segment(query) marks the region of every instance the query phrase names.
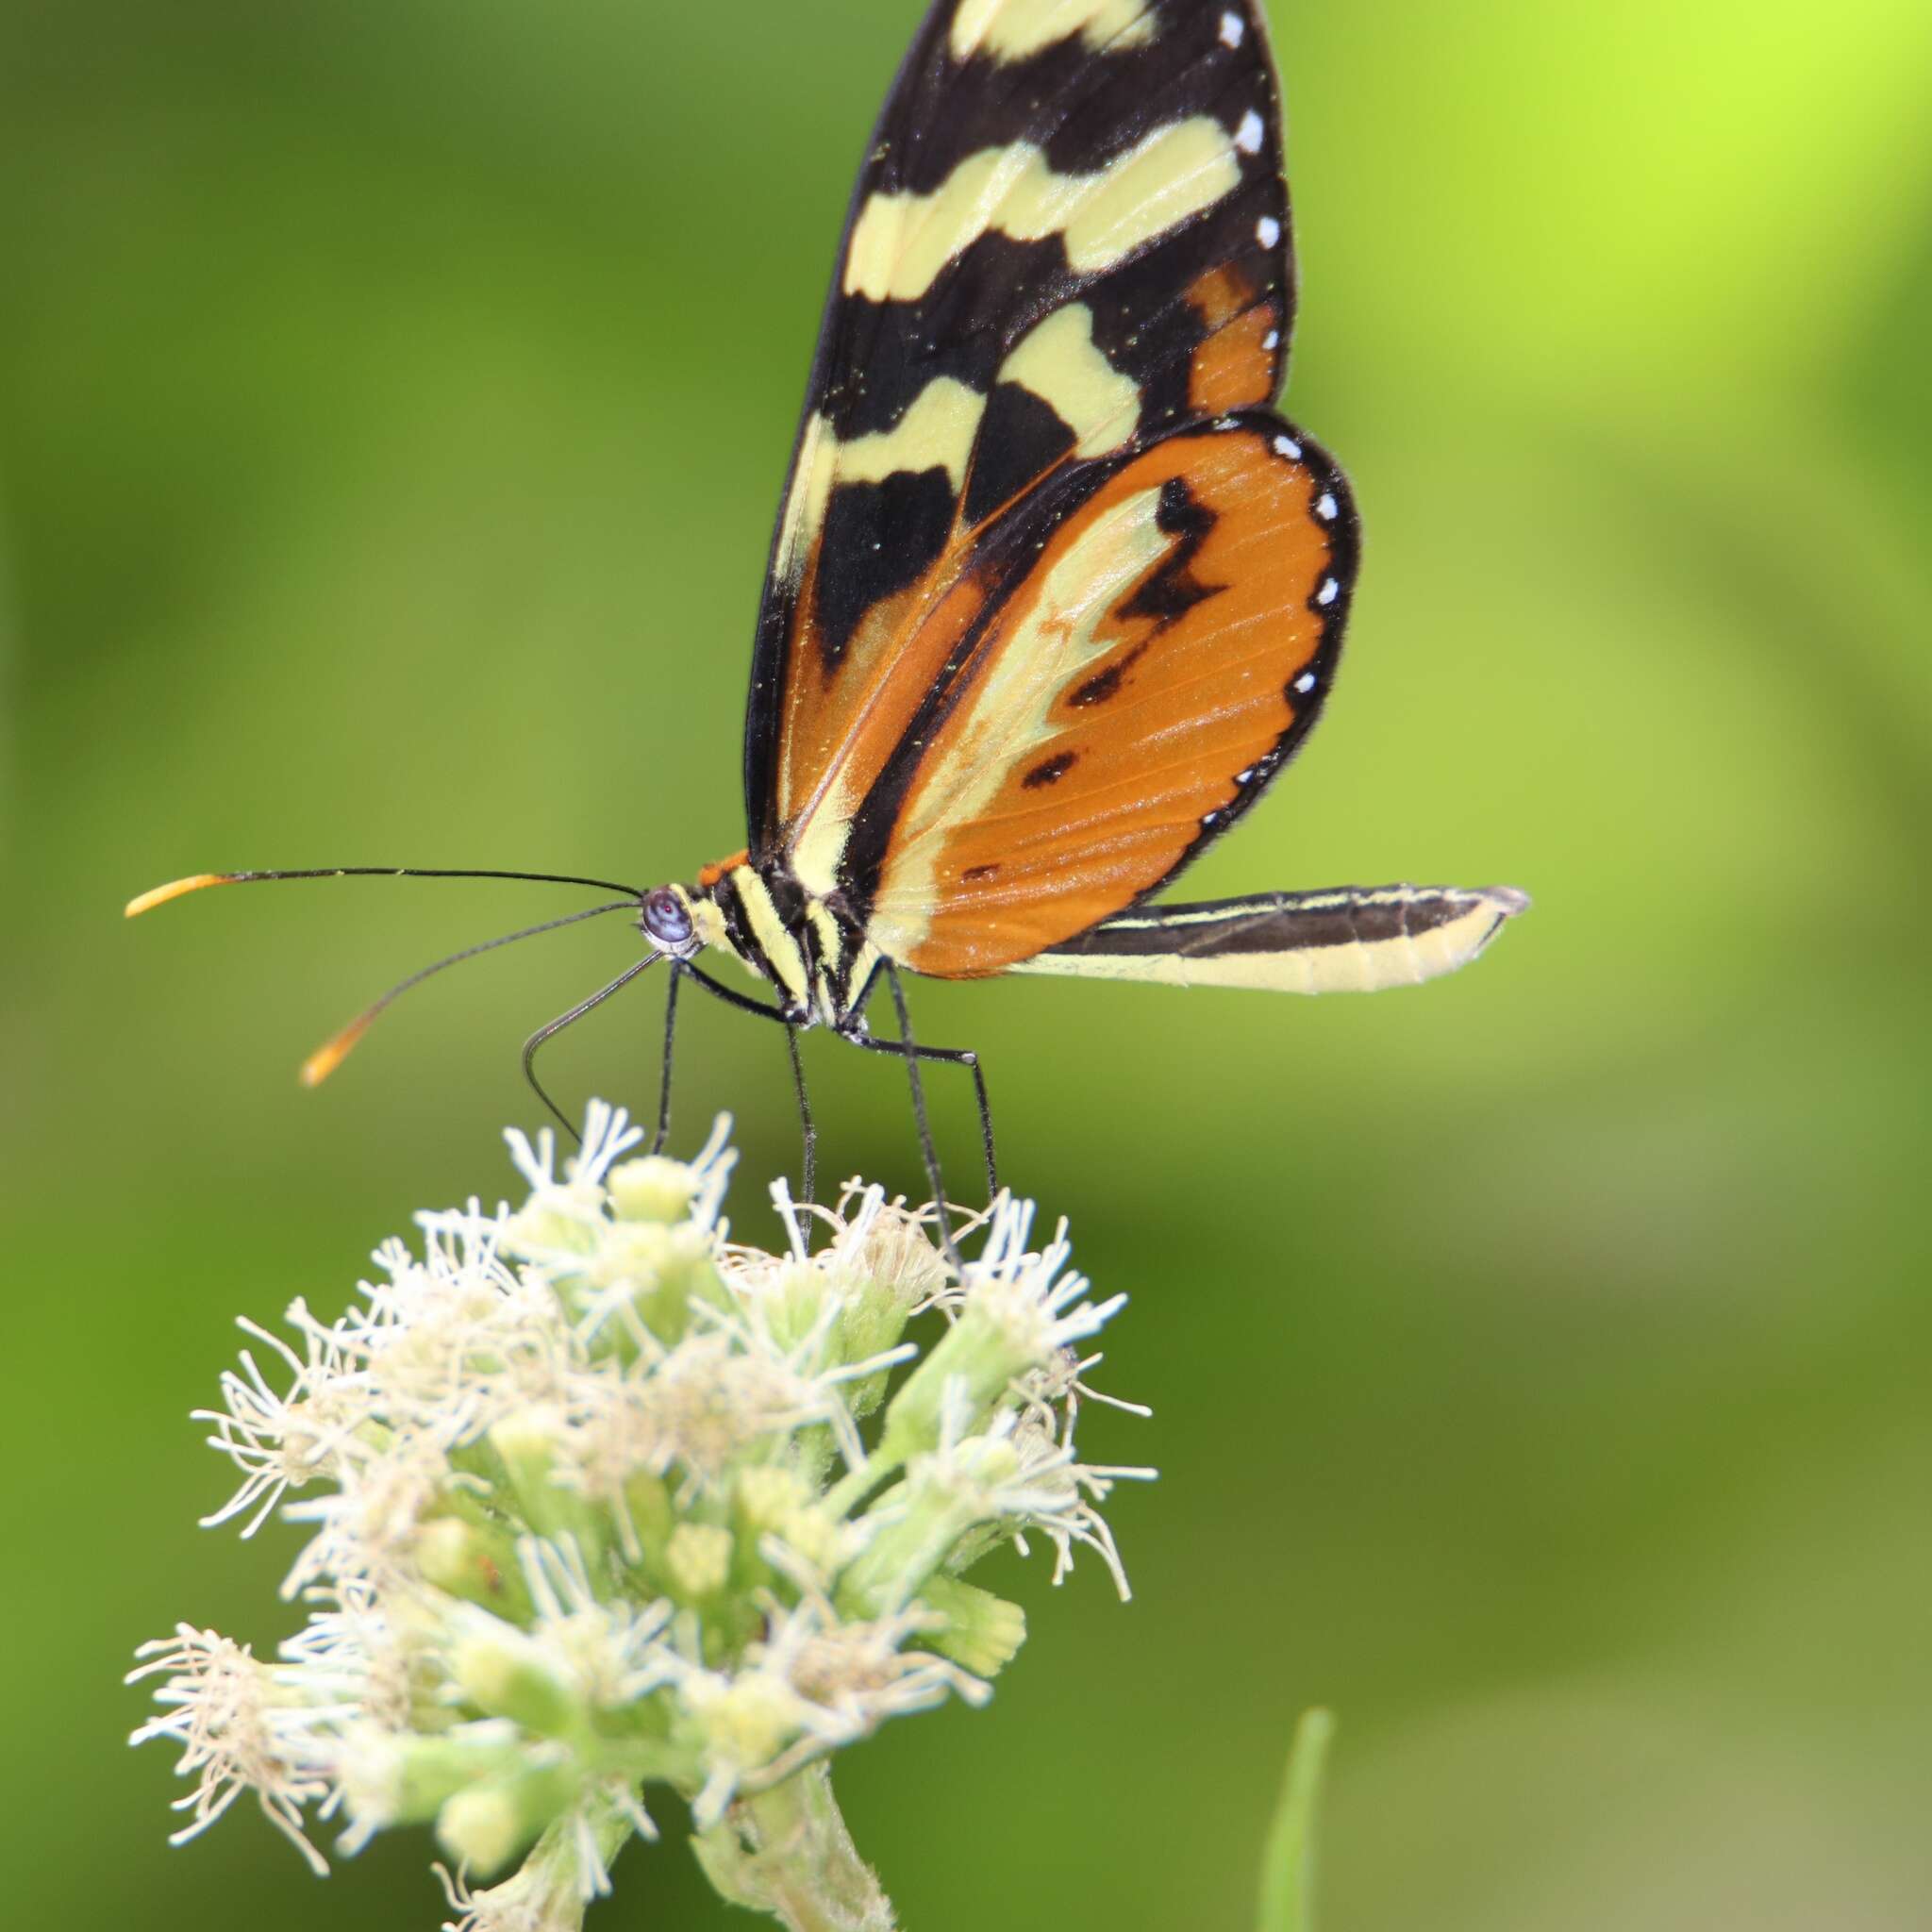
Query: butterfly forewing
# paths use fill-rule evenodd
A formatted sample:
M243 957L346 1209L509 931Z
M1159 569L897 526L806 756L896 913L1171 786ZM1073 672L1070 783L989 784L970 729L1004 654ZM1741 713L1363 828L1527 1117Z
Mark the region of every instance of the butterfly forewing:
M987 972L1091 924L1158 883L1246 799L1313 716L1346 605L1352 530L1339 476L1265 409L1279 385L1292 316L1289 222L1274 82L1257 11L1242 0L949 0L927 16L890 96L855 192L765 590L747 724L746 778L753 852L784 859L806 886L882 922L876 936L891 956L936 973ZM1290 688L1312 667L1320 687Z

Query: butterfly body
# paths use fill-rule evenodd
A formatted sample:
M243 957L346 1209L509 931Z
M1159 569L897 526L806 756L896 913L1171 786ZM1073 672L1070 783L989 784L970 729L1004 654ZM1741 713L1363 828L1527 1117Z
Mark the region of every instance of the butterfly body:
M841 897L822 898L807 890L781 858L754 863L746 854L718 866L706 868L697 884L660 889L675 897L690 922L691 950L708 945L725 952L775 990L779 1010L788 1023L800 1027L822 1025L842 1033L861 1026L864 1005L882 957ZM648 906L641 916L647 936L651 933Z

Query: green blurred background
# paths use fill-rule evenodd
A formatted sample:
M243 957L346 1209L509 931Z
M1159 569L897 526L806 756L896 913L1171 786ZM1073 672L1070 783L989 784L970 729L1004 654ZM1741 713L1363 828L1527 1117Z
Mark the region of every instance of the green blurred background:
M1089 1453L1163 1468L1114 1511L1139 1595L1121 1608L1094 1566L1059 1591L1015 1565L1035 1635L991 1707L900 1725L844 1762L848 1813L912 1927L1240 1925L1293 1716L1317 1700L1341 1715L1324 1870L1327 1932L1922 1926L1932 1922L1925 1091L1932 377L1932 16L1922 0L1776 1L1278 5L1305 290L1290 409L1342 454L1364 504L1370 548L1341 695L1296 771L1189 879L1190 894L1395 878L1524 884L1538 906L1473 973L1419 992L1329 1004L1028 982L914 988L923 1032L984 1049L1011 1180L1063 1213L1097 1282L1131 1292L1107 1373L1158 1418L1092 1417ZM288 1541L195 1530L228 1485L185 1419L232 1354L234 1313L342 1303L370 1247L417 1208L501 1185L500 1124L533 1119L515 1062L523 1035L632 957L616 922L481 962L421 993L318 1095L295 1089L298 1058L375 989L446 948L578 902L555 889L370 884L212 896L125 929L126 894L197 868L408 860L680 877L740 842L739 716L760 572L850 171L917 10L912 0L258 7L240 0L0 0L0 562L7 645L4 1431L12 1670L0 1821L15 1924L424 1926L440 1916L420 1836L380 1845L319 1887L247 1808L190 1851L165 1851L168 1759L122 1745L143 1705L116 1683L133 1643L184 1615L271 1644ZM797 1154L781 1043L697 1001L685 1037L679 1141L725 1105L741 1118L740 1229L770 1237L760 1184ZM820 1037L807 1042L833 1170L919 1181L898 1075ZM577 1030L551 1063L563 1093L649 1099L657 991ZM626 1854L606 1926L726 1924L676 1842ZM945 1145L971 1173L968 1096L941 1083Z

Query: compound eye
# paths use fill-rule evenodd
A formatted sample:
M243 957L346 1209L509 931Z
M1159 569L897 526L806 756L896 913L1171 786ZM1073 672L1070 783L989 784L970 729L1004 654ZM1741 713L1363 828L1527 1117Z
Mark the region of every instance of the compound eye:
M687 944L692 936L693 928L690 913L677 894L669 888L658 888L646 893L642 905L642 923L647 933L662 945L673 948Z

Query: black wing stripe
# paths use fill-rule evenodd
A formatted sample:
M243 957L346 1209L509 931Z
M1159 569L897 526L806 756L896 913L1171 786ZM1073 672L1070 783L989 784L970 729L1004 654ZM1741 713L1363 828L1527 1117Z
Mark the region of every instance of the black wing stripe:
M1510 888L1462 889L1401 885L1265 895L1209 904L1157 907L1103 923L1071 941L1050 947L1010 971L1185 986L1223 986L1317 994L1418 984L1457 970L1481 953L1506 923L1528 908L1527 896Z
M1199 958L1414 941L1461 920L1482 905L1507 914L1522 908L1522 895L1494 888L1487 891L1401 885L1377 888L1340 888L1303 893L1277 892L1217 902L1153 906L1105 923L1050 952L1091 958L1170 955Z

